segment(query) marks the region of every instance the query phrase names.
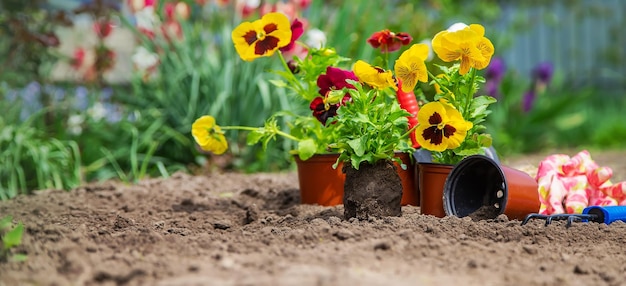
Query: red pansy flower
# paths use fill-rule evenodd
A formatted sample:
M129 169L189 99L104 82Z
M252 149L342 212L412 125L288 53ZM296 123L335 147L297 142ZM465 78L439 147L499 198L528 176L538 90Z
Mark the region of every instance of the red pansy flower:
M358 82L358 79L354 73L354 72L341 69L336 67L328 66L326 72L326 73L319 76L317 80L317 85L319 88L319 94L325 97L327 93L332 90L339 90L345 88L343 87L354 89L353 85L346 82L346 79L350 79Z
M387 29L374 33L367 41L372 47L381 49L381 52L386 53L396 51L400 49L402 45L408 45L412 41L412 37L408 34L404 32L394 33Z

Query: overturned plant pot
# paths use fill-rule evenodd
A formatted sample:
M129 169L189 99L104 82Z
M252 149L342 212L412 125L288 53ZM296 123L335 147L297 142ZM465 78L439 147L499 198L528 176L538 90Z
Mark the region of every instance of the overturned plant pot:
M343 171L346 175L344 186L344 194L343 199L345 219L355 218L362 219L367 219L371 217L401 216L402 182L393 163L389 161L380 161L372 165L368 163L362 163L357 171L349 164L344 164Z
M444 187L443 196L445 214L460 217L468 216L475 220L496 218L499 214L505 214L511 219L524 219L528 214L538 212L540 204L538 194L538 186L536 181L525 172L501 165L489 157L481 155L473 155L464 159L453 168L448 176Z

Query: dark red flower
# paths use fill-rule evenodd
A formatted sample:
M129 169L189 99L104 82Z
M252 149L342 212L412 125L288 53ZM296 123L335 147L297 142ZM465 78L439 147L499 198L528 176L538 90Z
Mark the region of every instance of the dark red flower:
M316 97L310 104L310 108L313 112L312 111L313 116L317 118L324 126L329 118L335 115L339 105L325 105L323 97Z
M292 35L291 40L289 44L281 48L280 47L280 51L285 52L290 51L294 48L295 44L295 43L302 35L304 31L303 27L303 23L297 19L296 19L292 22L291 27Z
M333 90L339 90L346 88L354 89L353 85L346 82L347 78L358 82L358 79L353 72L330 66L326 68L326 73L319 76L317 80L317 84L319 88L319 93L321 96L314 99L310 104L310 108L313 112L313 114L322 124L326 125L328 118L335 116L337 112L337 109L351 99L349 93L345 93L341 101L342 102L329 103L328 95Z
M351 99L350 94L345 94L340 103L333 104L329 104L324 101L328 98L326 97L316 97L310 104L310 108L313 112L313 116L317 118L323 125L326 125L327 120L332 117L336 115L338 110L340 106L345 105L345 103Z
M317 85L319 88L319 94L325 97L330 90L339 90L345 88L343 87L354 89L354 86L346 82L346 79L350 79L358 82L358 79L354 73L355 72L340 69L335 67L329 66L326 70L326 74L320 75L317 80Z
M288 60L287 63L288 67L293 74L295 74L299 73L300 69L298 62L294 60Z
M408 34L404 32L395 33L386 29L381 31L373 33L371 37L367 41L372 47L381 49L381 52L386 53L396 51L400 49L402 45L408 45L412 41L412 37Z

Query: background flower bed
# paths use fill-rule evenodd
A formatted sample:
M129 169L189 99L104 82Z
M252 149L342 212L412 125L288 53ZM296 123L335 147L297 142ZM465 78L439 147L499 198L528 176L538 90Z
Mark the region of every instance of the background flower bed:
M116 9L129 9L118 1L90 1L104 5L63 7L68 19L59 17L57 8L41 10L36 1L3 1L0 16L0 31L10 36L0 39L0 108L3 112L0 118L1 135L0 198L4 199L36 189L74 187L85 181L115 178L131 182L147 176L168 176L178 170L193 170L202 166L251 172L290 169L293 162L285 150L291 150L290 142L276 141L266 153L259 147L245 147L245 136L233 133L229 141L238 143L226 160L209 157L194 151L189 131L191 120L204 113L220 114L218 121L230 125L258 125L274 110L291 108L287 94L271 89L262 73L277 63L263 60L253 64L240 64L232 46L227 39L237 19L234 1L220 7L217 1L205 1L203 9L193 9L189 19L182 22L183 40L172 48L165 40L156 44L169 49L160 60L166 76L155 82L142 82L143 74L136 73L130 85L106 79L115 73L101 65L106 72L100 81L59 81L52 78L50 72L58 60L68 63L75 53L59 54L53 37L58 27L73 22L87 35L92 46L106 45L124 23L116 17ZM585 87L595 82L572 82L558 69L546 89L537 94L534 106L528 113L521 110L524 93L530 89L533 75L517 73L515 66L507 65L497 87L502 97L487 121L497 150L505 155L557 147L621 147L626 136L620 115L625 103L598 85ZM398 1L393 5L360 0L347 5L341 1L313 1L309 7L299 12L311 27L326 32L327 41L343 55L353 58L371 58L373 50L366 45L366 36L383 28L409 32L417 42L454 22L483 23L491 31L490 26L501 27L493 43L502 49L518 45L511 40L534 26L525 18L503 28L498 25L508 12L495 1L483 1L452 4L447 1L410 2ZM93 19L112 19L117 26L110 35L102 39L92 28ZM115 69L125 63L131 70L130 50L117 50ZM211 54L194 54L190 47L211 48ZM591 18L610 15L601 4ZM341 33L348 24L355 29L349 36ZM588 3L582 1L572 11L583 10ZM60 38L58 44L67 44L66 39Z

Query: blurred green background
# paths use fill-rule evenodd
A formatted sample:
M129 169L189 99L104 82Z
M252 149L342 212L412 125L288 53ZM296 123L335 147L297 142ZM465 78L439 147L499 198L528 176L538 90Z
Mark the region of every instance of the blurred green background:
M227 132L230 148L226 155L215 156L199 152L190 135L191 123L201 115L212 114L221 125L261 126L270 113L280 110L308 113L308 104L268 82L276 76L268 71L281 68L277 58L266 58L244 63L236 53L230 39L231 30L241 22L256 20L263 11L278 10L305 21L305 34L301 40L313 45L321 41L348 58L370 60L380 54L365 42L371 34L384 29L410 33L414 43L429 40L438 32L457 22L482 24L497 49L490 67L481 71L488 81L478 94L489 94L499 98L488 118L488 127L500 157L557 148L623 149L626 133L622 112L626 109L625 51L626 35L620 31L625 25L626 2L617 0L499 1L464 1L442 0L416 1L305 1L237 1L219 0L159 1L150 9L145 9L154 1L140 0L2 0L0 6L0 200L38 189L52 188L69 189L88 181L114 179L132 182L148 176L168 176L176 171L201 172L228 170L247 172L273 172L293 169L292 142L277 139L265 152L260 146L246 146L246 133Z

